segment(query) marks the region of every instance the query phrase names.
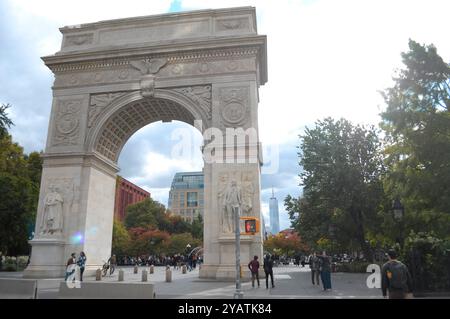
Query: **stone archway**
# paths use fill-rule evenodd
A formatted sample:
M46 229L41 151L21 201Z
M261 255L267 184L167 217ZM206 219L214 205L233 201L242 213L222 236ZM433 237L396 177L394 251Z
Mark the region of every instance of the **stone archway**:
M152 122L179 120L195 126L204 134L206 147L213 140L217 143L226 129L254 129L257 138L258 121L257 110L259 86L266 82L266 37L257 35L255 9L250 7L210 10L113 20L61 28L63 39L61 51L42 59L54 73L53 102L44 160L35 234L32 244L31 262L24 274L25 277L61 277L64 273L66 260L72 252L85 251L88 257L86 272L94 272L110 256L113 216L115 178L118 171L117 161L123 145L138 129ZM236 181L242 191L245 214L260 217L260 160L250 161L249 149L259 153L259 142L250 140L241 144L219 146L224 152L219 161L204 162L205 187L204 230L204 262L200 276L212 278L234 278L234 236L223 227L223 192L231 181ZM241 260L245 262L254 255L262 255L262 233L242 238Z

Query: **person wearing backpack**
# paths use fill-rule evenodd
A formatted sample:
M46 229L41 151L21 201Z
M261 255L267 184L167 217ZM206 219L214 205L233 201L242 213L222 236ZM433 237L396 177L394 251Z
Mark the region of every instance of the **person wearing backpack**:
M383 265L381 273L382 281L382 293L384 298L387 298L387 291L389 299L406 299L408 294L412 293L412 281L411 276L408 269L406 265L401 262L397 260L397 254L395 250L389 250L388 255L389 261Z

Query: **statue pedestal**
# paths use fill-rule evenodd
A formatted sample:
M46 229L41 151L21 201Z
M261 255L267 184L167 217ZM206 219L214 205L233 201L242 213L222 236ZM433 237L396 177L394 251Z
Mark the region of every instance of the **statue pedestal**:
M58 239L35 239L28 242L32 245L32 253L30 263L24 271L23 278L60 278L65 276L66 262L64 258L65 241Z
M228 234L222 234L217 241L218 245L217 256L218 263L206 263L202 265L199 275L200 278L207 278L228 281L235 281L236 277L236 272L235 239L234 235ZM240 246L241 244L240 253L240 261L243 281L247 281L251 277L250 272L247 266L250 261L252 260L254 255L258 255L262 269L262 246L255 243L253 236L245 235L241 235Z

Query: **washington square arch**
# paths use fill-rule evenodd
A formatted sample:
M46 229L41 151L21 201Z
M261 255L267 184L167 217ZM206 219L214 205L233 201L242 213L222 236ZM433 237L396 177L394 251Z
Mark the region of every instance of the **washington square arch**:
M253 7L236 8L198 11L121 19L64 27L60 29L63 36L61 51L42 59L54 74L53 100L44 159L39 201L34 239L30 241L32 250L30 263L23 277L34 278L63 277L65 270L65 262L72 252L84 251L88 257L85 273L94 273L111 254L114 200L118 158L125 143L137 130L152 122L177 120L191 124L204 135L204 262L200 271L201 278L235 278L235 243L233 231L229 225L229 211L226 206L226 192L237 185L242 199L241 215L260 217L260 172L262 160L258 135L258 89L267 82L266 37L257 34L256 13ZM253 236L241 236L241 261L246 262L255 255L262 256L262 231ZM253 130L255 138L246 137L243 141L230 144L224 142L227 130L231 132ZM83 239L74 242L74 237Z

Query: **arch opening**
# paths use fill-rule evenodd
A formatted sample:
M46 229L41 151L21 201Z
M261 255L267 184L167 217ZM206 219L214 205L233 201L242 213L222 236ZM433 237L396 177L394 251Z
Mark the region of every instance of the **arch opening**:
M168 99L158 98L146 98L131 102L121 107L111 115L105 119L95 139L94 151L117 164L121 150L129 138L137 131L148 124L159 121L168 122L175 120L181 121L194 126L195 116L185 107L178 103Z

